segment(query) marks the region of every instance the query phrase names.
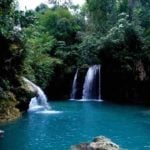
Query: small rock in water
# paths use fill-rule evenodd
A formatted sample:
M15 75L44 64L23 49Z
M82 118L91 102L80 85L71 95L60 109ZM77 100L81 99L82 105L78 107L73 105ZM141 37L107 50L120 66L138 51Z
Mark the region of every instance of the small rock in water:
M71 150L121 150L118 145L114 143L109 139L103 136L97 136L99 137L95 137L93 141L90 143L84 143L76 145L71 147Z

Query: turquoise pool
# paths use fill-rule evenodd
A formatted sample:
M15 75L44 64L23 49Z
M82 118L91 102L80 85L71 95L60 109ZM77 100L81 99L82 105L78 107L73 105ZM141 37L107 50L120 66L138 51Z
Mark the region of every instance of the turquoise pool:
M68 150L71 145L76 144L82 142L87 142L92 140L94 136L102 135L106 136L111 139L122 147L131 150L150 150L150 109L144 107L130 106L125 106L104 102L89 101L85 102L77 101L63 101L59 102L49 102L53 110L60 111L58 112L54 111L50 113L26 113L19 119L15 121L5 124L0 124L0 129L5 130L5 137L0 139L0 150Z

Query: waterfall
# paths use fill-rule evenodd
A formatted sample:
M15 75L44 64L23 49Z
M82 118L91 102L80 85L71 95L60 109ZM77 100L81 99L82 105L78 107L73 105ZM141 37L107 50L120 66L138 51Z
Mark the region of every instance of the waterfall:
M72 86L71 99L76 99L77 88L77 84L78 72L78 68L75 74Z
M101 99L101 95L100 90L101 92L100 85L100 72L101 66L99 65L94 65L90 67L89 68L85 77L85 82L84 80L82 99Z
M28 84L28 86L32 87L35 91L36 92L36 96L32 98L29 104L29 108L28 111L44 110L49 110L50 108L49 104L48 104L46 95L45 94L40 87L36 85L32 82L25 78L22 79Z

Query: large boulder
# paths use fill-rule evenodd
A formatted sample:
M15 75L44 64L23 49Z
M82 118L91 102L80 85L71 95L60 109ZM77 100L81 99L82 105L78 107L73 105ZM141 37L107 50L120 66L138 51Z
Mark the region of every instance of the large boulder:
M71 147L71 150L121 150L119 146L111 141L111 140L103 136L99 136L95 138L94 139L91 143L84 143L76 145Z
M14 91L15 94L17 99L19 102L17 106L21 112L24 111L26 111L28 109L29 103L32 97L35 97L37 94L37 92L35 88L30 82L30 81L23 77L21 77L20 79L19 77L20 86L17 87Z
M24 77L20 78L22 79L22 85L26 90L27 91L30 93L32 93L36 94L37 92L37 90L31 81L30 81Z

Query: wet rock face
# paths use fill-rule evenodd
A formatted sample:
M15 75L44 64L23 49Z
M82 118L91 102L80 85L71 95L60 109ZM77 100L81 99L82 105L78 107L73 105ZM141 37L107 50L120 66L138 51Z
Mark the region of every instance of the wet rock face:
M95 138L94 139L92 142L88 143L84 143L76 145L71 147L71 150L121 150L119 146L111 141L111 140L103 136L99 136Z

